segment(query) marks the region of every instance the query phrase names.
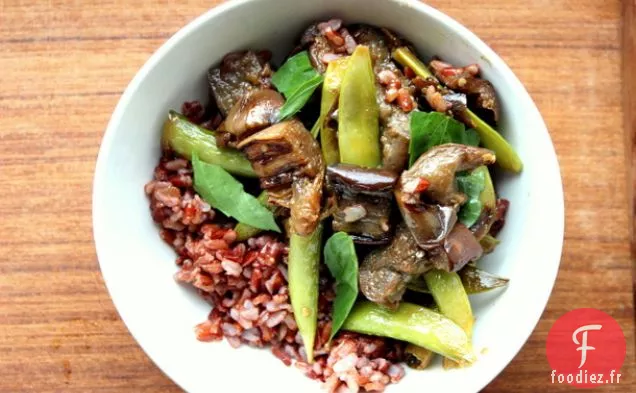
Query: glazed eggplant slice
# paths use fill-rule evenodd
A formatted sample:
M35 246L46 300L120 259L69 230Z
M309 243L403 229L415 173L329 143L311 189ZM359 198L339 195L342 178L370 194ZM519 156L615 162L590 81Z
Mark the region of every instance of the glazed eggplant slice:
M384 119L381 111L382 134L380 139L382 147L383 168L398 173L405 168L408 160L408 152L410 139L409 116L397 107L390 105L388 115Z
M461 223L456 223L444 241L444 247L447 257L447 265L440 267L444 270L449 271L457 271L464 267L469 262L479 259L483 255L483 250L480 244L471 231Z
M387 244L390 240L390 223L391 205L393 197L393 188L397 180L397 175L390 171L378 169L361 168L357 166L345 164L328 166L326 174L328 188L335 194L337 207L333 215L333 230L346 232L359 244Z
M463 67L455 67L450 64L437 60L432 60L429 65L437 78L449 88L465 94L468 98L469 102L468 106L473 108L481 114L489 114L485 118L495 125L499 119L499 106L493 85L488 81L479 77L479 67L476 63Z
M222 115L225 117L234 105L251 90L259 88L267 88L271 87L271 78L272 72L269 62L269 53L261 52L246 51L244 52L236 52L226 55L219 66L211 68L208 72L208 82L211 94L215 101Z
M323 180L324 173L320 173L319 175L312 178L301 176L295 178L292 185L292 199L290 208L291 214L290 221L290 225L294 232L302 236L307 236L313 233L320 220Z
M395 192L396 200L406 224L410 229L417 243L424 249L431 249L441 245L455 225L457 208L466 200L466 196L457 190L455 178L455 174L459 171L469 170L481 165L488 165L494 163L496 157L490 150L459 144L445 144L433 148L421 155L411 168L403 172L397 184Z
M319 73L323 73L326 71L327 63L322 59L327 59L333 55L334 51L326 37L321 34L317 24L313 24L303 34L301 41L301 45L308 48L308 52L313 66Z
M254 133L272 125L277 121L279 112L285 101L281 94L271 89L257 89L249 92L245 95L231 108L223 125L223 129L239 141Z
M417 203L419 197L424 197L429 201L445 205L462 204L465 200L465 196L457 190L455 182L455 174L458 172L473 169L481 165L489 165L495 162L496 157L490 150L466 145L450 143L436 146L420 156L409 170L403 172L397 185L405 195L405 203Z
M400 201L405 199L404 195L401 190L396 190L395 195L401 213L405 223L413 231L413 235L420 246L424 249L428 250L436 248L443 244L444 241L457 222L457 214L458 208L454 206L444 206L436 204L426 204L424 203L412 204L401 203Z
M399 224L396 233L390 244L382 248L372 251L363 261L360 267L359 276L360 289L367 299L393 309L397 307L406 289L407 283L415 277L435 267L434 260L428 257L427 252L419 248L409 229L403 224Z
M246 155L260 179L261 187L267 190L273 190L272 195L281 195L277 198L270 198L270 202L274 203L279 200L283 203L288 204L291 211L291 226L296 233L302 236L310 235L318 224L320 213L324 172L324 165L319 145L299 120L289 120L269 127L243 140L238 146ZM291 188L291 194L286 190Z

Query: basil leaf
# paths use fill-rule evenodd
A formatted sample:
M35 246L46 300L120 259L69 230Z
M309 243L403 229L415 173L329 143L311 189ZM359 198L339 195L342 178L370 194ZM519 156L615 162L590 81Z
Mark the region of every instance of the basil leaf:
M479 135L476 130L471 128L472 129L468 129L465 131L464 140L464 144L476 147L478 147L480 143L480 139Z
M286 102L280 110L279 119L284 120L292 116L299 111L307 102L315 90L322 83L323 77L312 67L307 50L290 57L272 77L272 82L277 89L285 96Z
M272 82L277 89L286 97L292 94L303 82L312 78L318 74L311 65L310 59L307 51L303 51L286 60L284 64L279 69L271 78Z
M197 193L208 203L228 216L235 218L238 222L246 224L256 228L281 232L275 221L273 213L260 203L255 197L244 191L242 184L220 166L206 163L200 160L197 155L193 153L192 162L194 177L194 187Z
M321 85L323 78L320 74L315 76L304 83L295 91L290 95L286 97L286 102L281 108L279 114L279 120L284 120L292 116L302 109L312 95L315 90Z
M419 158L419 156L435 146L450 143L456 143L474 146L478 146L480 141L476 131L472 129L466 130L464 124L457 121L450 117L438 112L413 112L410 116L410 122L411 138L409 148L409 167Z
M468 200L460 209L458 216L459 221L468 227L471 227L479 218L483 206L480 199L480 195L485 187L485 178L483 172L479 171L473 171L470 173L457 174L456 179L458 190L462 192L468 196Z
M332 328L330 340L335 336L342 326L350 312L358 296L358 261L353 241L349 235L343 232L338 232L331 236L326 243L324 249L325 262L336 282L336 297L333 305L332 318Z

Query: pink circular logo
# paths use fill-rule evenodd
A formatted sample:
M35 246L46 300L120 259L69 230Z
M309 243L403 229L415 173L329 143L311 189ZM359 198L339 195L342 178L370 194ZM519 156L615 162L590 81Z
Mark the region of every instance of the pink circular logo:
M620 371L626 355L626 341L621 327L611 316L604 312L593 308L583 308L571 311L560 317L554 324L549 332L546 345L546 352L549 363L552 369L551 377L552 383L569 385L586 388L594 387L605 384L619 384L621 375Z

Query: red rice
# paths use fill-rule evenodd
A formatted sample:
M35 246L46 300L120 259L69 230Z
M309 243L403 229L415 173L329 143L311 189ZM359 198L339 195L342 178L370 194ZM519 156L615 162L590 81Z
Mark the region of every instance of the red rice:
M161 238L174 248L178 256L176 261L180 269L175 276L175 280L195 286L202 297L213 306L207 320L196 326L195 333L200 341L218 341L224 337L233 348L245 344L257 347L271 346L272 353L288 366L293 363L309 377L322 381L327 392L383 391L387 384L398 382L405 374L401 365L403 348L400 344L391 340L348 332L340 332L329 346L328 341L331 328L330 314L334 296L333 285L327 274L321 275L318 329L316 339L314 364L308 364L300 335L292 313L287 283L287 245L275 237L267 234L251 238L244 242L237 242L232 223L226 221L195 193L192 187L192 170L188 161L165 154L155 170L154 179L144 187L150 198L150 208L153 219L159 224Z

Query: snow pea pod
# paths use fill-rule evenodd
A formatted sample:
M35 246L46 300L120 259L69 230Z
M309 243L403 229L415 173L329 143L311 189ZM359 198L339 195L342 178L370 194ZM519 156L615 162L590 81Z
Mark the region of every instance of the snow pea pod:
M190 160L195 153L200 160L209 164L215 164L220 166L231 174L249 177L257 177L250 163L239 151L230 149L224 149L219 147L216 142L215 136L209 131L189 121L183 116L171 110L163 127L162 144L164 149L171 149L179 155Z
M382 162L379 134L379 109L376 99L376 92L375 75L373 71L371 56L367 46L359 45L349 59L342 81L340 92L338 112L338 142L341 162L366 167L378 167Z
M440 309L441 313L459 325L465 332L470 340L472 336L472 331L474 320L468 296L461 280L458 274L454 272L448 272L436 269L429 272L424 276L426 282L436 303ZM445 368L457 367L461 362L456 363L453 359L446 357L443 362Z
M483 207L487 209L494 210L496 207L496 195L493 184L488 167L484 166L481 166L474 169L472 173L483 173L484 179L484 188L480 194L479 199Z
M467 108L467 114L473 126L479 135L483 146L495 152L497 159L497 164L502 168L516 173L521 172L523 165L521 160L518 155L509 143L500 134L473 112Z
M319 267L322 241L322 224L319 225L310 236L301 236L295 233L291 233L289 248L288 266L289 292L295 319L302 337L308 361L313 362L313 349L317 324L319 272Z
M340 159L337 130L333 127L329 118L335 109L337 104L343 77L348 63L348 57L335 60L330 62L325 73L322 91L321 106L321 112L318 120L320 133L321 146L326 165L330 165L338 163Z
M382 336L404 341L427 349L459 362L470 363L476 360L470 341L464 330L448 318L425 307L405 302L401 302L396 311L392 311L372 302L364 301L356 304L343 325L342 329L371 335Z
M472 334L472 330L474 319L467 293L458 274L454 272L448 272L438 269L434 269L425 274L424 278L429 289L436 303L440 309L441 313L463 328L469 338Z

